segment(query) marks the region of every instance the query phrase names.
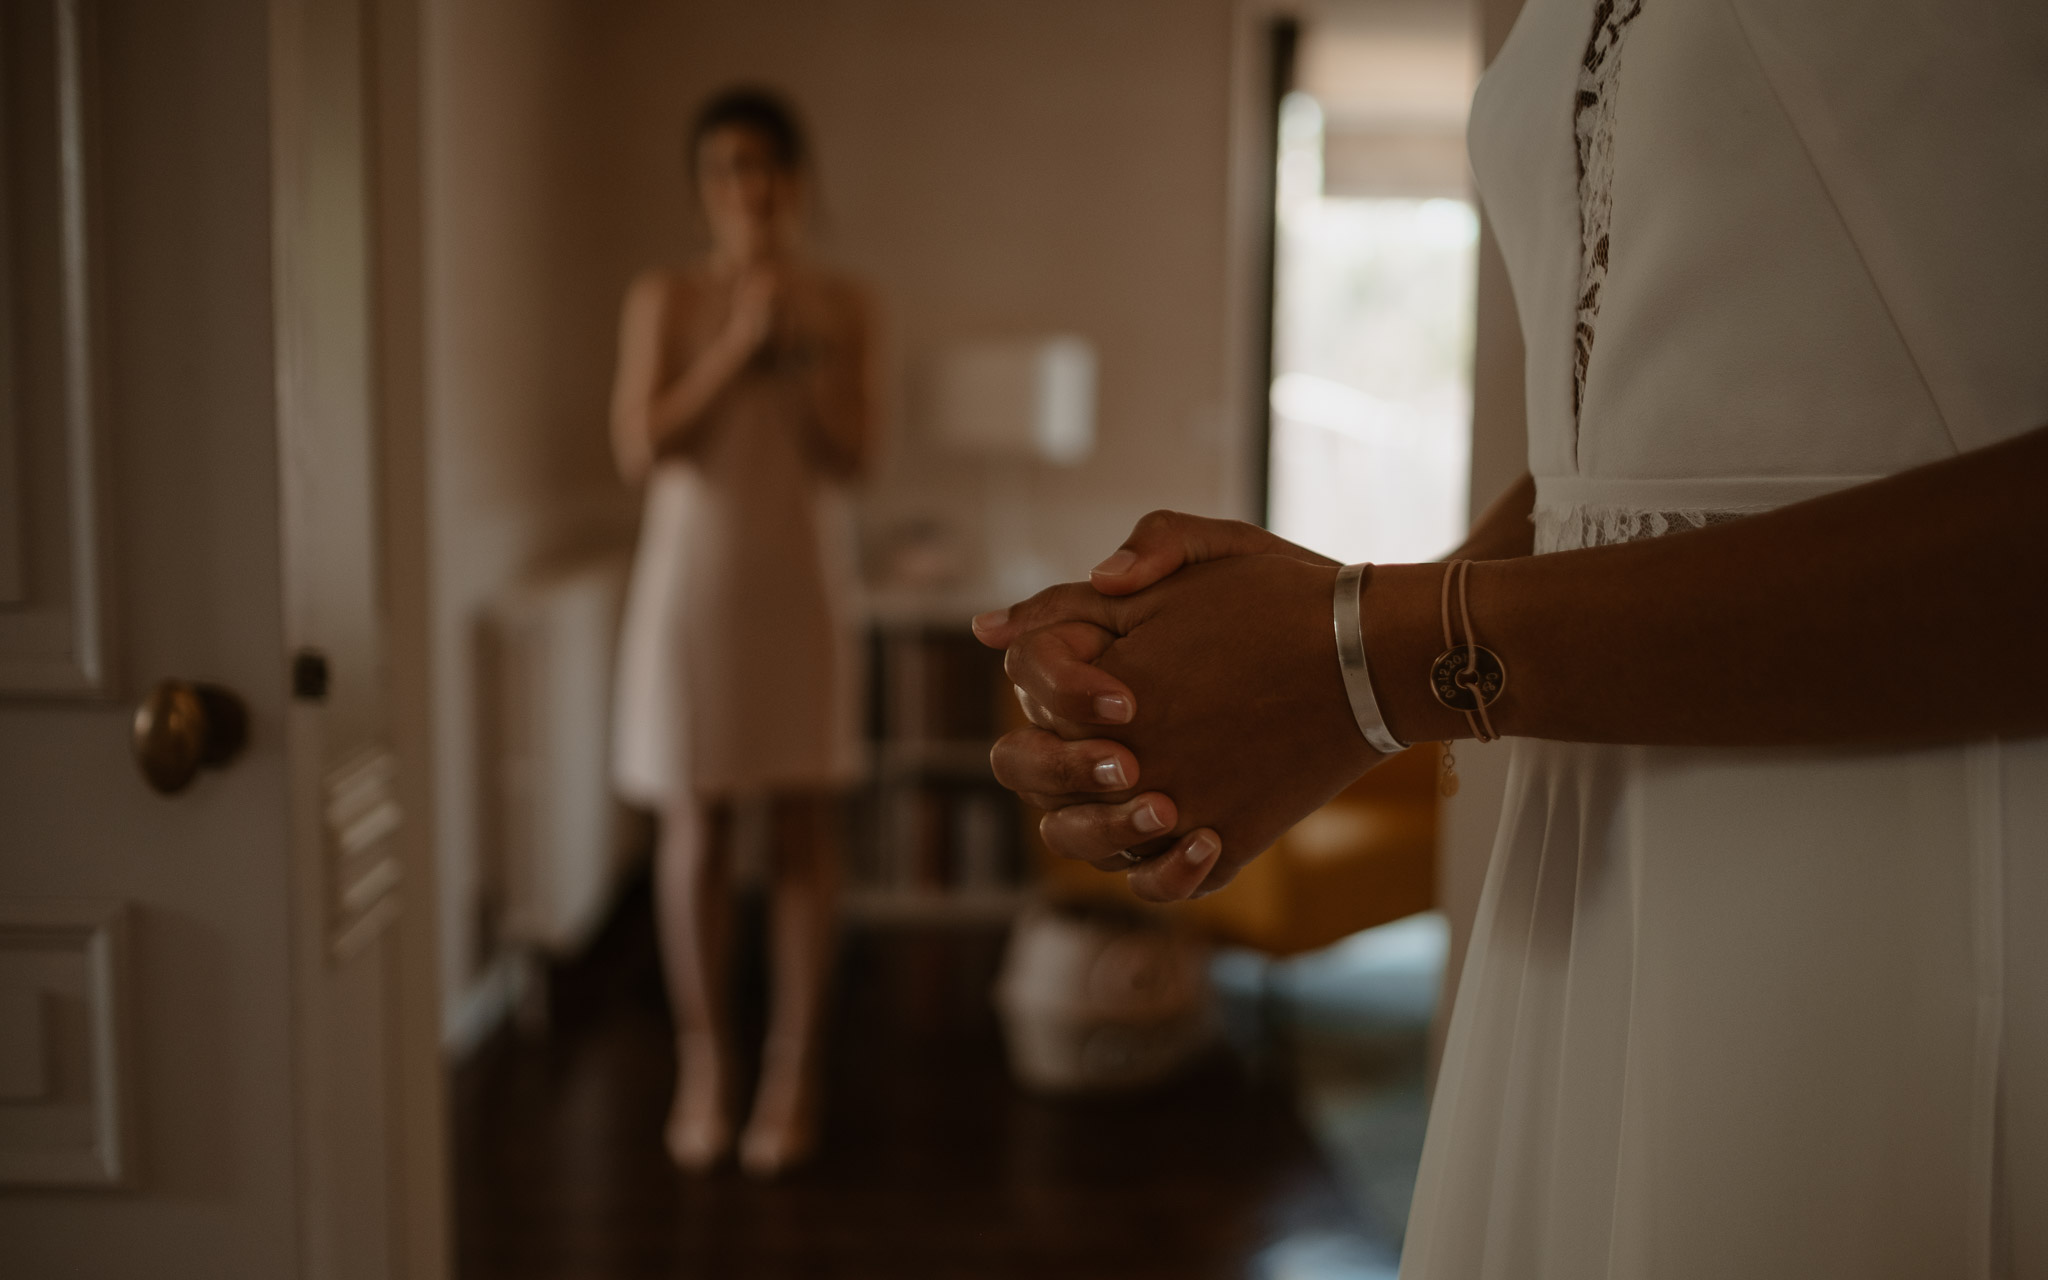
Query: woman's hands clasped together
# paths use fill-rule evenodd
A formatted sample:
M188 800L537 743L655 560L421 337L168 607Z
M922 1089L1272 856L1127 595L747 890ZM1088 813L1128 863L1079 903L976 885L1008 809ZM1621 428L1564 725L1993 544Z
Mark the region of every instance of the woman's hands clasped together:
M1133 891L1157 902L1181 899L1219 889L1299 818L1318 807L1378 760L1352 720L1339 672L1330 612L1336 564L1249 524L1155 512L1085 583L1058 585L1009 610L975 619L981 641L1007 650L1006 667L1032 726L999 740L991 756L998 779L1047 812L1040 829L1053 851L1111 871L1131 866L1123 850L1146 858L1130 872Z
M1534 481L1525 475L1483 515L1455 557L1473 560L1468 580L1472 632L1512 663L1516 680L1489 709L1496 733L1571 742L1704 747L1912 746L2048 733L2048 683L2018 679L1985 685L1984 645L2021 656L2048 649L2048 530L2039 502L2048 477L2048 428L1768 513L1657 538L1534 556ZM1006 666L1035 727L1002 738L992 756L998 779L1049 812L1040 827L1054 852L1120 871L1122 849L1149 856L1130 876L1140 896L1167 901L1220 887L1284 830L1377 761L1351 717L1338 666L1330 610L1336 565L1253 526L1159 512L1083 584L1057 586L1012 609L975 620L982 642L1007 650ZM1441 564L1394 564L1373 569L1360 621L1377 699L1391 733L1407 742L1468 738L1470 727L1429 692L1428 670L1445 646Z

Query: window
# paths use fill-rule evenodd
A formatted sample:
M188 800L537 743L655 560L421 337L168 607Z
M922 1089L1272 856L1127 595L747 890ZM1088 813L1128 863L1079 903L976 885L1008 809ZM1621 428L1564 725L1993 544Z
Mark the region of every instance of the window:
M1273 355L1267 465L1269 526L1285 537L1346 561L1417 561L1438 558L1463 538L1468 520L1472 348L1478 220L1467 192L1462 126L1474 76L1471 35L1459 20L1424 28L1387 20L1381 6L1361 6L1350 24L1308 32L1301 44L1299 85L1281 104L1277 153Z

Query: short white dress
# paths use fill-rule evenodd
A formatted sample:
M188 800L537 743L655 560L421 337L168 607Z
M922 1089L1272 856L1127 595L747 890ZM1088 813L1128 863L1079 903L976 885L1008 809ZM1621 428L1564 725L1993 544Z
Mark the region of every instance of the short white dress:
M807 322L803 339L769 344L711 407L703 445L688 456L661 458L651 471L622 630L615 690L613 777L621 796L663 812L704 800L844 788L861 776L864 672L859 646L860 606L852 520L845 486L822 471L806 438L807 378L854 376L837 366L861 358L850 327L860 323L855 285L817 272L797 298ZM725 324L730 287L701 272L672 277L670 340L662 380L675 378Z
M1405 1280L1945 1280L2048 1277L2048 742L2037 738L1908 751L1670 749L1515 741L1503 817L1450 1030L1402 1262ZM2010 0L1531 0L1474 101L1470 141L1479 187L1511 276L1524 335L1539 553L1645 536L1763 511L1984 446L2048 424L2048 5Z

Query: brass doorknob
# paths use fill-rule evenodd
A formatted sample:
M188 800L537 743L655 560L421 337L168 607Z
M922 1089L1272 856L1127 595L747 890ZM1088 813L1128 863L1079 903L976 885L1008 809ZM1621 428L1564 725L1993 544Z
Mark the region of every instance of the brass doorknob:
M247 740L247 710L239 696L222 686L173 679L160 682L138 706L133 721L132 749L147 783L162 794L174 794L186 788L202 768L222 768L242 750Z

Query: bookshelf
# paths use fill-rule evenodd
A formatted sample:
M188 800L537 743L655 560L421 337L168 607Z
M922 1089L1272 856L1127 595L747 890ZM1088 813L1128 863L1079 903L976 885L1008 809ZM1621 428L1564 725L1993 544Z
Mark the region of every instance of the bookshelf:
M971 923L1006 919L1022 906L1034 878L1019 801L995 782L987 757L995 739L1006 727L1009 686L1002 672L1002 655L975 642L967 626L975 601L883 600L873 602L869 630L868 780L857 808L844 909L853 918L879 923Z

